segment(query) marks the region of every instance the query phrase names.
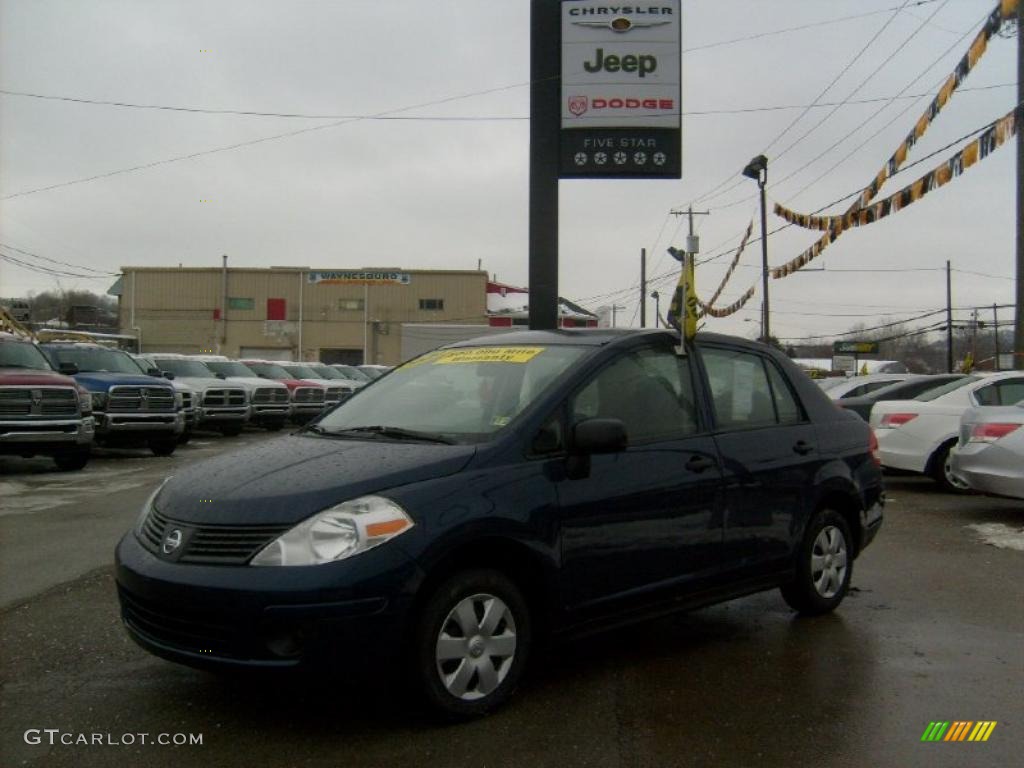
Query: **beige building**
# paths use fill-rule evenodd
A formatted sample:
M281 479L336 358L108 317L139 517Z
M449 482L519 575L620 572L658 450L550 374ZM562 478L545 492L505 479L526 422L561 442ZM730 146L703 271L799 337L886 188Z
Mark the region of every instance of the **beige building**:
M141 351L193 353L211 352L230 356L354 363L397 364L400 360L403 330L419 324L486 324L487 273L480 271L437 271L372 268L346 270L276 267L270 269L126 267L110 293L118 296L121 333L137 335Z

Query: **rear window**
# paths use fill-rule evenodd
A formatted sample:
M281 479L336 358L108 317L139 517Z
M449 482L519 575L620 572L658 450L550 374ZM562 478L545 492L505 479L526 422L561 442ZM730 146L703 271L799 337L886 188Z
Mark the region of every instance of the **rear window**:
M917 396L915 400L924 402L931 401L973 382L977 381L981 378L977 376L965 376L964 378L950 382L949 383L927 391Z

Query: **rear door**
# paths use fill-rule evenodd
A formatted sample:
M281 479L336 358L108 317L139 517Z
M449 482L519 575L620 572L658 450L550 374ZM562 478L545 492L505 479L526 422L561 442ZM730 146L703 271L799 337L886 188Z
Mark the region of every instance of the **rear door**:
M773 570L790 557L809 514L815 478L821 463L815 431L785 374L769 357L752 350L707 344L699 346L715 412L715 439L723 464L725 493L723 562L726 569L736 569L752 575Z
M697 407L690 358L678 357L668 345L662 348L649 347L619 354L570 397L568 405L570 424L592 417L620 419L626 425L628 448L618 453L592 456L586 477L566 478L559 483L563 563L563 604L570 609L598 612L658 598L700 583L703 578L719 572L721 558L720 469L714 442Z

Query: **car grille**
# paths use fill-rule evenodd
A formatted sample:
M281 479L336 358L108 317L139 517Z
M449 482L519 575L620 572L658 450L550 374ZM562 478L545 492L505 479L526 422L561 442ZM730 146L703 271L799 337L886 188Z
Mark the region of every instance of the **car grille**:
M288 390L285 388L261 388L254 391L253 400L253 404L287 404L289 400Z
M294 389L294 399L296 403L313 404L323 404L324 400L324 391L322 388L301 387Z
M107 408L108 412L173 412L175 407L174 389L166 387L116 386L111 388Z
M184 409L191 409L192 405L193 396L191 392L182 391L182 401Z
M73 388L27 388L0 388L0 416L78 416L78 396Z
M326 399L332 401L340 400L344 393L346 395L341 387L328 387L326 391Z
M238 389L212 389L206 391L203 397L203 404L206 406L244 406L246 403L246 398L244 390Z
M122 618L129 627L140 634L161 644L177 649L216 656L243 659L264 659L275 657L264 648L259 646L257 629L236 617L214 608L205 608L189 603L163 600L159 601L144 599L119 586L118 591L121 604Z
M192 531L186 539L185 549L177 561L184 563L223 565L244 565L264 547L291 527L287 525L279 526L247 526L219 525L197 526L172 520L153 509L142 526L142 543L154 553L158 553L168 530L178 527Z

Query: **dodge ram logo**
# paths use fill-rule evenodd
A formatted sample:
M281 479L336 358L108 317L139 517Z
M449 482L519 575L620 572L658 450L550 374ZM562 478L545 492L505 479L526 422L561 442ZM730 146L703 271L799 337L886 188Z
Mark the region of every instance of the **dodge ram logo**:
M165 536L162 546L162 552L166 555L170 555L182 545L183 535L181 529L174 529Z

